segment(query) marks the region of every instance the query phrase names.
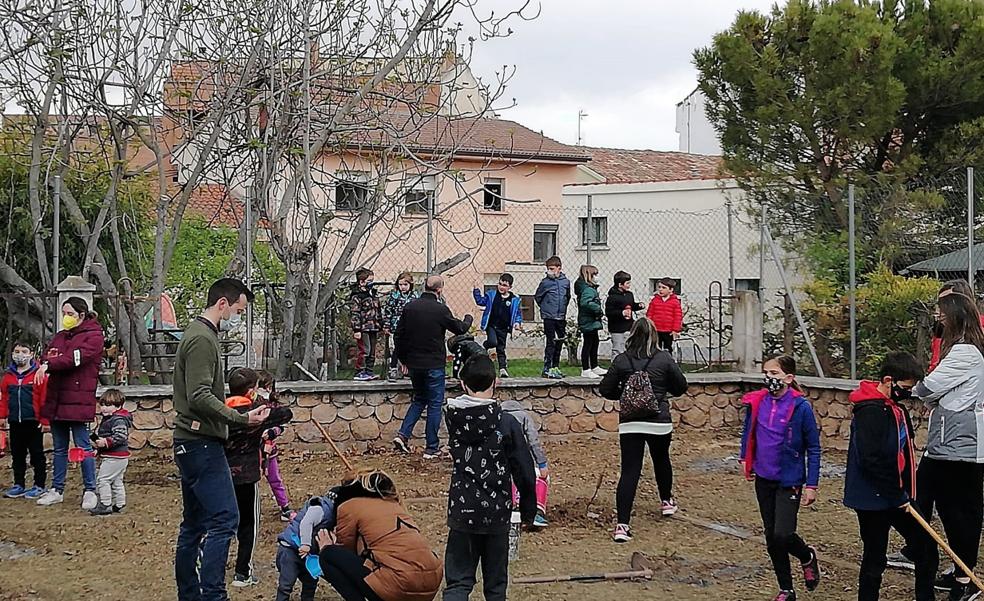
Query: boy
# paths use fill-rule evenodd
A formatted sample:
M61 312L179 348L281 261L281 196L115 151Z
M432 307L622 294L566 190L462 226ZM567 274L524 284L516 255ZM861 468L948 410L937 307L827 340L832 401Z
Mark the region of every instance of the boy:
M12 362L0 381L0 430L9 426L10 443L14 484L4 493L3 497L36 499L45 493L46 481L46 460L44 455L42 425L47 425L47 420L41 419L41 408L46 396L47 377L39 384L33 381L38 368L33 352L25 343L18 341L13 344ZM26 471L28 453L33 470L33 486L26 489Z
M523 428L525 439L530 448L535 466L537 511L533 524L537 528L545 528L550 524L546 518L546 512L549 489L549 477L548 460L544 449L539 437L536 424L521 402L513 400L508 400L501 403L501 409L505 414L513 416ZM517 491L514 485L513 490L513 504L517 504Z
M464 396L449 400L446 415L453 466L449 491L448 518L449 533L445 558L446 586L443 601L467 601L476 581L476 567L482 563L485 601L505 601L508 582L508 544L511 513L511 481L519 492L521 519L526 523L532 522L536 514L535 480L532 457L521 425L513 416L503 412L495 399L496 370L492 360L482 353L467 360L460 375Z
M676 282L669 278L664 278L658 283L657 293L650 302L647 312L647 317L653 322L656 327L660 348L672 354L672 346L682 330L682 308L679 299L674 292Z
M509 335L514 329L520 328L522 323L521 302L519 297L511 292L514 280L513 276L508 273L504 273L500 276L496 290L490 290L484 297L478 288L473 288L473 294L476 304L485 308L482 317L481 328L488 335L483 347L489 350L494 349L498 363L500 377L509 377L507 370L506 343Z
M617 271L613 277L614 285L609 291L606 299L605 310L611 337L611 359L624 352L628 333L635 320L634 312L646 308L642 303L637 303L631 290L631 275L624 271Z
M890 528L894 527L906 540L908 551L915 564L915 596L917 601L931 601L935 599L934 580L939 559L935 544L907 510L916 497L916 467L911 420L908 411L900 402L911 397L912 389L924 374L916 359L910 353L897 352L887 355L881 367L878 381L862 381L858 389L849 395L853 408L845 483L844 504L856 511L863 547L859 578L858 601L877 601L886 564L886 554Z
M237 534L238 545L233 586L238 587L254 586L258 581L253 574L252 558L256 537L259 529L260 507L259 482L261 478L261 449L264 431L288 423L293 417L292 411L283 405L271 406L269 415L260 425L244 427L231 431L225 448L239 512L239 524ZM231 372L228 383L231 396L225 404L243 414L267 404L257 393L259 374L250 368L237 368Z
M276 601L289 601L296 581L301 580L301 601L313 601L319 581L311 575L306 568L305 561L309 555L318 550L316 535L320 530L333 530L336 523L336 509L339 487L334 487L324 496L311 498L296 514L277 539L278 545L276 564L279 574Z
M123 480L130 455L128 444L129 436L133 423L132 415L124 407L125 395L118 389L109 389L104 392L99 401L99 409L102 419L98 428L90 437L101 459L97 479L98 504L89 512L93 515L101 516L122 512L126 504L126 494Z
M546 275L540 283L535 294L535 302L539 306L546 338L544 357L543 377L560 380L563 376L559 368L561 355L565 341L566 319L566 310L571 298L571 283L562 271L562 263L559 257L553 256L546 260Z
M378 333L382 328L382 316L380 303L373 288L373 271L361 267L356 273L356 283L353 287L350 298L351 308L350 313L351 327L357 346L356 369L355 380L364 381L378 379L377 375L373 373Z

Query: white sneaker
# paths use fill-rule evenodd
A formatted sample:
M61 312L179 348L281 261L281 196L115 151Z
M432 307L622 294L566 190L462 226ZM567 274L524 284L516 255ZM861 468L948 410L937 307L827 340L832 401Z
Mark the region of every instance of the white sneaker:
M49 506L54 504L63 502L64 498L63 494L54 489L49 489L37 500L37 504L43 506Z
M595 374L599 376L604 376L609 371L599 366L592 370Z
M87 511L93 509L97 506L98 502L98 497L94 491L85 491L83 495L82 503L81 505L82 509Z
M581 377L585 378L594 379L599 379L602 377L592 370L582 370Z

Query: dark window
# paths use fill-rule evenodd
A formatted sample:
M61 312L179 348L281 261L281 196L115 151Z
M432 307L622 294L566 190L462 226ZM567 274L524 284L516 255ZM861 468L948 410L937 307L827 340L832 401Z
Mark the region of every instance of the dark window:
M433 207L434 191L414 190L405 193L404 200L404 206L406 214L415 215L426 215L429 207Z
M535 312L535 308L534 295L519 295L521 302L521 311L524 322L531 322L536 320Z
M607 245L608 241L608 228L607 217L600 217L592 216L592 222L593 226L591 234L592 234L591 241L592 245ZM579 218L581 234L581 245L586 246L588 242L588 219L585 217Z
M500 178L486 178L484 185L484 209L491 211L503 211L504 179Z
M756 278L735 278L735 287L736 291L753 291L758 292L760 289L760 279Z
M358 210L365 206L368 193L367 181L364 175L352 173L340 175L335 187L336 197L336 210L347 211L345 210L353 211Z
M533 262L544 262L549 258L557 254L557 240L558 226L546 224L534 224L533 229Z

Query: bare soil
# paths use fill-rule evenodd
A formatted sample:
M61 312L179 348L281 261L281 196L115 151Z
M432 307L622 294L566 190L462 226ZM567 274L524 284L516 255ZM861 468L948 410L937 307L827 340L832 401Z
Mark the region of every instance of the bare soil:
M604 601L658 597L682 600L714 598L737 601L771 599L776 589L765 551L752 486L743 479L733 458L737 453L737 436L678 433L674 442L675 494L682 508L677 518L662 518L648 460L636 502L631 543L617 546L609 539L614 520L614 490L618 476L617 436L547 441L552 481L548 530L522 534L519 560L511 565L511 576L583 574L628 570L632 551L642 551L655 562L655 576L651 581L511 585L510 600L556 600L582 598ZM65 503L44 509L26 500L0 500L0 601L130 601L174 600L173 551L180 518L180 493L176 469L169 455L143 454L133 459L126 477L129 506L124 514L95 518L80 510L80 474L72 470ZM854 599L860 548L854 514L841 505L844 454L827 453L818 504L800 512L800 533L820 554L825 579L816 593L805 593L799 575L794 573L801 598L835 601ZM407 504L441 555L446 540L445 503L450 463L424 462L419 455L407 458L385 450L352 459L358 464L386 469L395 477L406 499L431 498ZM292 452L285 448L281 468L295 504L335 483L344 472L340 461L328 453ZM283 525L266 488L264 517L254 563L261 584L249 589L230 589L231 600L273 600L277 576L274 565L275 539ZM912 599L911 573L887 572L882 599ZM339 599L327 583L321 583L318 599ZM9 458L0 460L2 483L9 473ZM596 502L587 506L601 479Z

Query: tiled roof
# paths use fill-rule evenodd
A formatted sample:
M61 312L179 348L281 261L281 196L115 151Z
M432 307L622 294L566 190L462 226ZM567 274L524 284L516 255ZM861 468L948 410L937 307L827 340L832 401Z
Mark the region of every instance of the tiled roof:
M593 159L586 166L604 177L607 183L634 183L716 179L727 177L721 157L676 152L585 147Z
M186 210L186 215L190 217L201 217L210 226L226 226L237 229L244 219L244 206L241 199L234 197L228 190L226 186L218 184L199 184L192 192Z

